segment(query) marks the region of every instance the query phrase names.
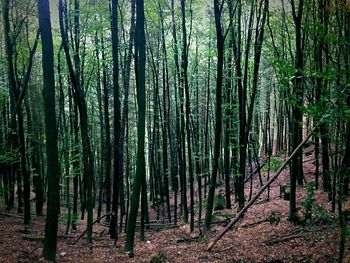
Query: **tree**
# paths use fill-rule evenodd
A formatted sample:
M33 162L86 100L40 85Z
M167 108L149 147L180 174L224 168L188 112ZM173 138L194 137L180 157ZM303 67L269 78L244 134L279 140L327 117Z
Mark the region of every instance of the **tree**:
M3 5L4 34L7 66L8 84L10 96L10 111L11 115L9 127L10 135L7 143L12 150L19 151L20 155L20 164L21 172L16 171L17 162L9 166L12 172L17 174L18 212L22 212L22 207L24 202L24 224L29 224L31 219L30 198L30 171L28 167L28 163L26 153L27 146L25 141L24 118L22 103L26 95L32 69L34 56L37 46L39 38L39 32L37 32L32 48L29 44L29 33L27 28L26 35L26 40L29 51L27 60L23 59L23 66L18 61L18 54L22 47L22 41L19 36L24 28L23 24L28 24L30 19L27 12L21 15L17 13L14 16L13 25L10 24L10 1L4 0ZM14 4L11 9L15 9L18 7ZM17 70L19 67L23 67L22 71Z
M192 232L194 229L194 188L193 184L194 180L193 170L192 153L192 149L190 127L190 97L189 92L188 73L188 52L189 46L187 42L186 19L186 15L185 0L181 0L182 24L182 37L183 45L182 43L181 78L181 85L183 86L185 95L185 120L187 144L188 158L188 169L190 185L190 227ZM181 97L183 96L181 93Z
M291 142L291 152L299 145L302 140L302 119L303 115L301 111L301 107L303 104L303 77L304 57L302 43L302 25L303 5L304 1L300 0L298 4L297 11L296 9L294 0L291 1L293 20L294 18L296 37L295 41L296 46L295 55L295 68L296 72L294 78L294 83L295 90L293 93L295 97L295 102L292 107L292 120L291 127L292 125ZM290 207L289 216L290 220L295 221L297 220L296 215L296 182L302 185L303 178L302 152L299 152L293 159L291 163L290 182Z
M112 45L113 71L113 94L114 102L113 106L114 116L114 128L113 132L114 136L114 157L113 162L114 166L113 187L112 210L113 211L112 216L109 232L111 238L117 238L117 233L116 229L117 225L118 208L120 191L119 190L122 182L121 179L122 178L121 171L121 159L120 161L121 153L121 121L120 105L119 94L119 70L118 51L119 47L118 26L118 0L112 0L112 19L111 23Z
M145 64L146 60L145 45L144 16L144 0L136 0L136 20L135 43L135 65L136 77L137 99L138 110L137 131L137 148L136 171L133 184L133 190L130 211L127 226L127 235L125 245L125 251L129 252L129 256L133 256L134 237L135 233L136 221L139 206L141 185L144 180L146 175L145 166L145 155L144 151L145 145L145 113L146 107L145 84Z
M92 231L93 211L92 188L94 166L90 140L88 129L88 114L85 94L82 89L79 72L80 72L79 53L78 47L76 47L75 58L75 70L74 68L70 53L68 42L68 35L64 23L64 8L63 0L59 0L59 20L62 43L63 51L64 49L69 74L70 80L73 88L74 100L79 110L81 138L83 151L83 159L84 181L85 182L84 189L86 192L86 208L88 212L87 223L87 234L89 243L92 243ZM78 12L79 6L77 2L80 0L76 0L75 6ZM75 26L78 28L79 20L75 20ZM76 34L80 31L76 27Z
M182 217L184 222L187 223L188 221L187 191L186 172L186 163L185 142L184 123L183 100L183 93L180 74L178 43L176 30L175 13L174 0L171 0L172 27L173 47L174 52L175 74L176 79L175 82L175 93L176 107L180 108L176 116L176 126L177 144L178 142L177 151L178 157L179 175L181 192L181 199ZM177 102L179 96L180 103Z
M217 54L218 62L217 60L216 85L216 91L215 95L216 99L215 118L215 142L214 151L213 166L209 191L208 196L207 207L205 219L205 227L207 230L210 228L212 212L213 208L214 197L216 185L216 181L218 169L218 165L220 152L220 143L222 120L222 111L221 107L222 99L223 68L224 60L224 34L222 31L221 19L222 13L218 0L214 0L214 7L215 21L217 40Z
M45 237L43 254L46 260L55 261L56 257L58 219L60 199L59 190L59 167L58 158L57 135L57 130L55 104L55 87L53 42L52 37L49 4L49 0L38 0L39 14L39 27L41 35L42 49L43 86L44 107L45 113L45 125L46 147L48 183L47 204L47 212L45 230Z

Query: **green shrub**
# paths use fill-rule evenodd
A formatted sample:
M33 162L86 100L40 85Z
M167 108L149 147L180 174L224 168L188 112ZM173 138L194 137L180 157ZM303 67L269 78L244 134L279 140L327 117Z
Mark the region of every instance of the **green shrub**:
M269 218L269 221L271 225L278 225L278 223L279 223L281 219L279 215L277 213L273 212L272 212Z
M225 199L223 195L219 193L215 196L214 200L213 209L216 210L221 210L225 208Z
M315 219L318 224L330 224L334 221L333 218L327 211L324 207L323 205L319 204L316 203L313 208L313 212Z
M301 200L301 206L303 207L305 215L305 219L310 221L312 216L313 208L315 206L316 202L314 196L314 189L315 189L314 185L310 183L310 184L307 185L307 194L306 199Z
M317 224L330 224L333 220L332 216L329 214L322 204L317 203L315 198L314 195L314 190L315 188L313 183L311 183L307 185L307 195L305 199L301 200L301 202L300 203L303 209L305 218L305 223L310 224L310 223Z
M277 171L282 164L283 163L281 159L278 157L273 157L271 156L269 161L268 159L266 164L262 169L262 171L267 172L269 170L274 172Z

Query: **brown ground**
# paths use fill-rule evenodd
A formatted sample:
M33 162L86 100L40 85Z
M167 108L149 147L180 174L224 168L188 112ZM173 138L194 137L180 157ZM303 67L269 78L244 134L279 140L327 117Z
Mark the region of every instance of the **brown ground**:
M223 225L215 225L212 231L203 237L198 238L198 228L191 235L188 225L179 225L174 228L155 229L155 226L146 232L146 242L139 241L137 232L135 247L135 256L131 259L125 254L123 249L125 234L121 234L116 246L108 237L108 229L102 225L94 224L94 242L92 251L88 248L85 237L72 246L72 242L85 230L85 222L81 221L76 232L69 233L68 237L64 237L65 222L61 220L60 225L57 256L57 262L150 262L152 258L162 258L164 262L303 262L337 262L339 231L337 223L329 224L314 224L306 226L294 226L287 220L288 214L288 202L279 198L279 186L281 182L288 182L288 175L285 170L277 181L272 184L270 196L271 201L266 203L266 192L262 195L255 205L250 208L243 219L217 243L211 252L206 251L207 245L223 229ZM29 241L24 239L43 236L44 232L44 217L33 218L31 225L25 228L22 223L23 217L7 212L0 205L0 262L44 262L42 256L42 245L40 241ZM315 191L316 200L330 212L331 205L327 200L327 195L320 191ZM308 182L313 179L312 174L315 166L311 160L312 156L304 158L311 161L305 163L304 171ZM278 224L271 224L267 221L253 225L249 224L268 218L274 212L280 219ZM306 188L298 188L298 201L306 197ZM347 248L345 262L350 262L350 254ZM254 192L258 187L258 183L254 181ZM224 211L235 214L235 208L230 211ZM249 184L247 184L247 195L249 192ZM283 238L291 238L283 242ZM274 243L278 238L280 242ZM331 214L335 219L336 215Z

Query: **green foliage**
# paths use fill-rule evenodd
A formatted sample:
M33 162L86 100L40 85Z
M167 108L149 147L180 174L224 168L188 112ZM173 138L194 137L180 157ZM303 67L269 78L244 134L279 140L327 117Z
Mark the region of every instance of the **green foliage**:
M77 224L78 224L80 220L80 216L78 214L74 214L73 212L72 217L72 223ZM68 211L67 214L68 216Z
M63 212L59 215L59 222L64 223L66 223L68 219L68 210L67 210ZM78 224L80 220L80 216L77 214L72 213L72 222L76 224Z
M307 186L307 195L305 199L301 200L301 202L300 203L303 209L305 223L309 224L313 223L314 224L328 224L332 223L333 219L331 215L329 214L322 204L317 203L316 200L314 196L314 191L315 187L313 183L309 183Z
M8 96L9 97L7 92L3 89L0 89L0 106L1 108L4 107L8 100Z
M276 157L270 157L270 160L268 160L266 165L262 168L262 171L266 172L269 171L269 170L274 172L277 171L282 164L282 160L280 158Z
M281 219L279 215L277 213L273 212L272 212L269 218L269 221L271 225L278 225L278 223L279 223Z
M19 162L20 160L20 154L18 149L9 149L0 154L0 163L12 163Z
M317 223L322 224L331 224L334 220L333 218L327 211L324 207L323 205L319 204L315 204L313 208L313 213Z
M164 262L167 258L166 254L162 251L160 251L155 255L153 255L150 261L150 263L160 263Z
M67 221L68 217L68 211L63 211L65 212L61 212L59 215L59 222L64 223Z
M213 222L219 218L224 218L222 219L229 220L233 216L231 212L229 211L218 211L213 213L211 218L211 222Z
M268 202L266 199L259 199L255 202L255 206L256 205L264 204Z
M349 222L350 222L350 209L345 209L343 212L344 219Z
M225 208L225 202L226 204L224 196L221 194L219 193L215 196L214 201L213 207L214 211L219 210L221 210Z
M314 196L314 185L310 183L310 184L307 185L307 194L306 199L302 200L301 203L301 204L304 209L305 215L305 219L307 220L311 220L313 206L314 206L316 202Z

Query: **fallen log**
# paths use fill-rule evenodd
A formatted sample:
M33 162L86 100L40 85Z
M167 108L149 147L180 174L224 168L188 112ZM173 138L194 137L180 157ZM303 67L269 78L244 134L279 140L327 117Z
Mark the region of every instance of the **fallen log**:
M225 234L227 232L237 223L242 216L248 209L271 184L277 179L280 174L297 153L310 138L312 135L315 128L314 128L312 132L303 140L288 158L268 181L252 198L240 211L236 216L214 240L208 245L207 249L209 252L212 248Z

